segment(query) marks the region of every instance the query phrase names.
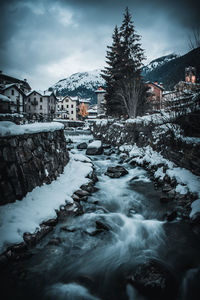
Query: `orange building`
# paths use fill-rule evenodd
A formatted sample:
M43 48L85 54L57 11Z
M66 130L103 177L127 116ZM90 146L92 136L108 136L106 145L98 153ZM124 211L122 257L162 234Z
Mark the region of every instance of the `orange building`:
M152 104L152 109L155 110L160 110L162 107L162 96L164 89L161 83L159 85L158 82L146 82L146 84L149 88L148 92L149 94L148 98L148 102Z

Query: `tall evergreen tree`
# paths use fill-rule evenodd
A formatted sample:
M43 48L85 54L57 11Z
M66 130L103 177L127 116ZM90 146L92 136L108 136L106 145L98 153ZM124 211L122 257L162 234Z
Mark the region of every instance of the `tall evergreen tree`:
M118 29L116 25L112 38L113 38L112 46L107 46L108 49L106 57L106 62L108 66L103 70L101 75L105 81L106 83L106 93L105 97L106 101L106 111L108 115L118 116L118 115L122 114L122 103L116 93L117 83L118 78L119 80L119 74L118 69L120 62L121 56L121 52L120 35Z
M140 105L145 102L144 85L141 78L141 69L143 65L142 62L144 58L144 53L140 43L140 36L136 32L128 8L125 9L124 19L120 28L120 33L116 27L113 36L113 43L111 47L108 47L107 58L107 63L110 67L106 67L103 77L106 82L106 90L107 92L106 97L108 109L106 113L111 114L116 110L118 114L125 114L131 117L135 117L137 114L137 108L140 107L140 114L142 110Z

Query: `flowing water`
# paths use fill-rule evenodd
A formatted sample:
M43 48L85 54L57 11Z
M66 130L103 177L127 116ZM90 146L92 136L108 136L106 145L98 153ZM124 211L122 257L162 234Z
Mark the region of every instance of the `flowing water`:
M177 222L165 223L163 216L168 210L172 209L171 204L164 205L159 202L161 191L156 191L149 175L144 169L137 167L132 167L124 162L123 166L130 172L125 176L117 179L112 179L104 174L108 166L118 165L119 157L116 153L109 156L103 155L91 157L99 180L96 185L98 191L88 198L88 202L81 202L85 214L74 217L68 217L56 226L53 232L46 237L32 250L33 256L27 260L16 262L9 267L1 280L5 296L0 299L55 299L84 300L100 299L105 300L130 299L141 300L147 299L125 281L126 276L133 273L138 264L143 263L149 259L156 259L165 263L173 273L181 287L176 300L199 299L193 292L199 292L198 281L200 274L198 267L200 262L200 244L198 238L192 231L188 223ZM92 135L74 135L68 136L66 132L67 137L71 138L75 144L91 139ZM95 235L96 221L103 223L107 229ZM57 237L61 238L61 243L57 245L48 245L49 240ZM86 150L80 151L75 148L73 152L84 153ZM66 227L69 231L63 231L60 227Z

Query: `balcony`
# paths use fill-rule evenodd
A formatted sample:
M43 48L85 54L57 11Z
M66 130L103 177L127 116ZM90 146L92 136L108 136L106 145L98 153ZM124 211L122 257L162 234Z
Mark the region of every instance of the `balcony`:
M36 106L38 105L38 101L34 100L35 101L31 101L31 105Z

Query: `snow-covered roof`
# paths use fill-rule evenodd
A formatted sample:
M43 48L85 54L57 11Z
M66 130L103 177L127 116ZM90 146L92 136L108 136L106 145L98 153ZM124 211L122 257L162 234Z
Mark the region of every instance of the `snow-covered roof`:
M78 96L72 96L74 97L70 96L68 97L73 101L79 101L79 100Z
M0 94L0 101L3 102L11 102L11 99L4 95Z
M49 90L44 91L40 90L33 90L26 94L27 97L33 93L35 92L40 95L44 97L44 96L48 96L48 97L52 95L53 91L47 91Z
M89 98L87 99L80 99L79 102L82 103L90 103L91 99Z
M16 125L15 123L8 121L1 121L0 124L0 136L6 136L19 135L35 133L42 132L47 132L51 131L60 130L64 128L64 125L60 123L56 122L46 123L37 123L21 125Z

